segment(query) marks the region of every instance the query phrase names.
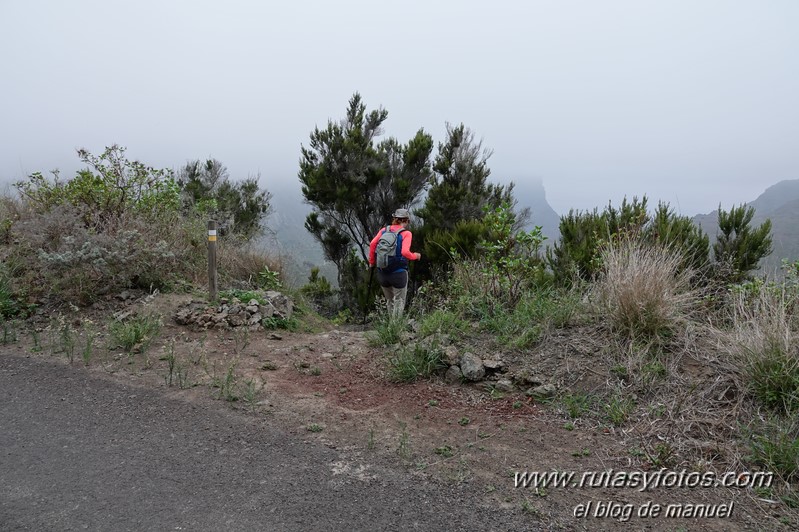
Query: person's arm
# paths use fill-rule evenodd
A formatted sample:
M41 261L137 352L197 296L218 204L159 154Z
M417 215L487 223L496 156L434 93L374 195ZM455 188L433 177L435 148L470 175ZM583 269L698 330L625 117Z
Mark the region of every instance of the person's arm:
M402 234L402 248L401 252L403 257L407 259L412 261L421 259L421 254L412 252L410 250L412 239L412 233L409 231L404 231Z

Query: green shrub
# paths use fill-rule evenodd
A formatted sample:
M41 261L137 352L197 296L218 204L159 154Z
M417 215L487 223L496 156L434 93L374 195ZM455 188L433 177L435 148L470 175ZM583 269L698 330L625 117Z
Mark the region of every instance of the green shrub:
M613 394L607 401L604 406L605 413L609 421L614 425L619 426L623 424L628 420L636 405L633 399L616 394Z
M795 419L791 421L781 418L772 418L765 421L761 427L750 435L749 445L751 453L749 459L753 464L761 466L767 471L775 473L788 482L799 479L799 428Z
M573 419L580 418L589 412L594 402L594 397L588 394L578 392L565 395L561 397L560 401L568 416Z
M308 278L308 283L300 288L300 293L305 297L309 299L319 313L328 316L334 316L338 308L336 294L327 278L320 275L320 269L317 267L313 267Z
M392 345L400 343L402 333L408 330L409 321L406 315L402 315L397 317L390 316L387 312L381 312L374 322L374 330L366 335L371 346L381 346Z
M735 283L746 279L750 272L756 269L760 260L772 252L771 221L767 220L757 228L751 228L751 222L755 212L753 207L742 205L735 207L726 212L719 206L718 214L719 234L713 246L714 261L720 266L714 269L725 276L724 281Z
M468 323L461 318L458 314L453 311L441 309L437 309L431 313L423 315L420 319L420 333L422 337L429 336L436 333L454 335L462 335L468 328Z
M151 342L159 333L162 325L160 316L153 314L135 316L124 321L113 320L111 323L109 330L112 342L112 347L121 347L131 355L136 347L140 352L145 352Z
M404 347L394 356L390 358L389 376L392 381L399 382L411 382L421 378L426 378L432 375L436 371L444 367L442 360L442 353L436 346L428 347L416 344L411 347Z
M773 410L785 413L799 412L799 356L788 350L776 340L770 339L759 352L748 352L749 363L747 368L752 392L762 403Z
M786 298L786 291L762 290L753 295L741 291L733 296L732 330L721 334L741 373L743 389L749 390L761 403L777 412L793 415L799 411L799 351L796 347L799 337L796 331L797 324L794 317L789 311L793 306Z

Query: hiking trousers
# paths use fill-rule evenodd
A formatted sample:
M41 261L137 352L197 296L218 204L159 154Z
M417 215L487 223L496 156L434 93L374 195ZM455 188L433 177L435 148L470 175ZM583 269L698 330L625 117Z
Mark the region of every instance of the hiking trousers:
M386 299L389 316L394 317L400 317L403 313L407 295L408 271L403 270L391 273L385 273L379 269L377 271L377 278Z

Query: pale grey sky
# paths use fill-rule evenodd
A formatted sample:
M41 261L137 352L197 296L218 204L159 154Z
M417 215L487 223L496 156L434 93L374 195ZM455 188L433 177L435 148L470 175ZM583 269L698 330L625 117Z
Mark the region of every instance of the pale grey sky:
M362 0L261 2L240 0L0 0L0 180L7 182L56 167L69 176L80 166L74 150L81 146L98 153L114 142L128 147L128 155L154 166L175 168L191 159L213 157L222 161L236 178L261 173L263 186L276 190L281 182L295 186L301 144L307 145L312 128L343 117L349 97L358 90L369 108L384 107L389 113L384 133L406 142L420 126L442 142L446 122L467 124L494 154L489 162L495 181L541 179L554 210L586 209L636 195L666 200L687 216L752 199L777 181L799 177L799 3L794 0L493 0L384 1Z

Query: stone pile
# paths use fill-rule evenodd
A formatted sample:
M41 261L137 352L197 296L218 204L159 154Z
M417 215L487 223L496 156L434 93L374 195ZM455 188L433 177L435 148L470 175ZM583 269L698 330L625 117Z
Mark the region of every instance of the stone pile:
M505 393L512 393L518 391L525 391L527 395L539 398L553 397L557 393L557 388L540 375L516 374L510 373L508 368L499 355L487 357L482 357L467 349L460 349L453 344L449 336L445 334L435 334L419 341L419 345L426 349L438 349L442 352L441 360L445 365L444 381L452 384L463 382L477 383L482 381L487 388ZM406 340L412 340L412 333Z
M209 305L208 302L195 300L178 308L174 317L177 324L202 328L230 328L247 327L254 331L262 326L264 320L272 318L286 320L292 316L293 310L293 301L287 296L277 291L265 291L260 299L253 298L245 302L235 298L221 298L218 306Z

